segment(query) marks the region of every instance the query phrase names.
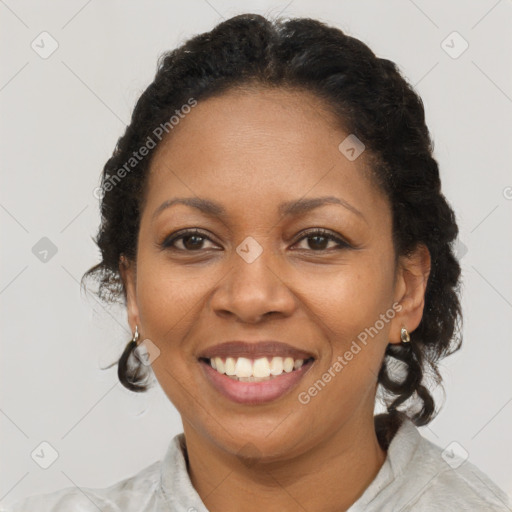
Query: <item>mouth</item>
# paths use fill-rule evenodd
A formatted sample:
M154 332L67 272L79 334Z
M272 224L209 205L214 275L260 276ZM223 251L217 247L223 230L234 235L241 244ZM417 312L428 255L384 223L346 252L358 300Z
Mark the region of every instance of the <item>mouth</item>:
M253 405L261 405L276 401L288 394L294 389L313 365L315 360L312 356L305 359L297 359L279 356L251 358L247 357L216 357L212 358L200 357L199 361L203 374L208 382L216 391L229 400L238 404Z
M304 359L295 359L292 357L285 357L275 356L273 357L262 357L255 359L244 357L229 357L199 358L200 361L208 365L218 373L238 382L262 382L278 378L283 375L291 373L311 364L315 360L311 357Z

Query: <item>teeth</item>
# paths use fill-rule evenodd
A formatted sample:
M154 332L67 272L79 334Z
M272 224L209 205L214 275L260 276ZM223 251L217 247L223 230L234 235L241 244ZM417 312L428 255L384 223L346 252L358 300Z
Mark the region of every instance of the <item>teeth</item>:
M270 366L267 358L266 357L258 359L253 362L253 376L262 378L263 377L269 377L270 375Z
M253 366L251 360L243 357L238 357L235 367L235 375L238 377L249 377L253 375Z
M271 375L280 375L283 371L283 358L281 357L273 357L270 363L270 371Z
M295 360L294 363L294 368L295 370L300 369L303 365L304 361L302 360Z
M225 367L225 371L226 375L230 376L234 376L235 374L235 364L236 362L234 358L230 357L229 356L226 360ZM218 359L220 358L215 358Z
M286 359L285 357L283 364L283 368L285 372L290 373L293 369L294 365L294 361L293 358L289 357L287 357Z
M225 373L225 366L223 360L220 358L215 358L215 362L216 368L217 371L222 374Z
M221 374L225 374L237 380L248 382L266 380L285 373L289 373L302 367L304 362L302 359L295 360L291 357L274 357L270 360L266 357L259 358L255 360L243 357L234 358L228 356L224 361L221 357L210 358L210 365Z
M237 380L243 382L256 382L265 381L270 379L270 375L269 377L264 377L260 378L252 376L248 377L231 377L232 379Z

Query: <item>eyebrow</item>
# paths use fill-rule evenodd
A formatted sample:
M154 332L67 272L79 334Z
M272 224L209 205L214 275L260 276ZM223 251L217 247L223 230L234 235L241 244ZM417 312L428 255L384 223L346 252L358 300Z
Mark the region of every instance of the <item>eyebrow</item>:
M300 215L322 206L330 204L340 205L344 207L365 220L364 215L355 207L343 199L332 196L324 196L322 197L306 199L302 198L297 200L281 203L278 208L279 214L283 216ZM170 200L167 200L158 207L153 214L153 219L163 211L176 204L183 204L197 209L207 215L217 217L225 217L226 213L226 209L219 203L208 199L193 197L181 197Z

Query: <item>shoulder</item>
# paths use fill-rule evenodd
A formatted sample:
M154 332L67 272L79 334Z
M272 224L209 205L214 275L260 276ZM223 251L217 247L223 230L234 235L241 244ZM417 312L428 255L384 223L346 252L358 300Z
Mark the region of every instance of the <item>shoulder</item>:
M510 511L511 504L508 495L494 483L486 474L464 457L458 456L450 448L444 449L423 437L414 425L419 436L413 456L400 477L407 480L410 492L408 493L405 510L426 511L436 511L450 509L461 511L476 511L499 512Z
M376 477L357 502L350 508L350 512L436 512L448 510L479 512L510 512L512 508L509 497L483 472L468 460L466 451L453 443L444 449L423 437L419 429L408 417L393 423L389 434L382 438L390 440L385 461Z
M412 509L416 510L419 506L423 510L436 511L441 510L448 505L460 511L510 512L512 505L507 495L484 473L467 461L464 468L445 470L434 478L430 486L415 500Z
M143 512L157 510L155 504L158 494L161 461L157 461L134 475L105 488L68 487L49 493L33 495L18 501L6 508L0 508L0 512L96 512L100 511L105 512Z

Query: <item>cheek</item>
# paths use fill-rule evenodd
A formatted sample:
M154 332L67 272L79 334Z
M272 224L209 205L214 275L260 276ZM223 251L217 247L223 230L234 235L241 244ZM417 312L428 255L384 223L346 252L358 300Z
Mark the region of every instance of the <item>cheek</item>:
M153 249L149 237L141 234L140 245L137 262L137 297L139 310L141 317L141 322L150 328L168 325L168 329L181 318L187 315L193 306L199 299L205 288L204 279L208 277L208 271L201 271L201 266L188 265L173 261L167 252Z
M348 264L324 276L317 273L313 277L306 274L297 275L297 282L301 282L301 294L310 306L314 306L316 312L324 323L339 335L334 337L342 342L357 331L374 324L381 313L385 313L389 307L393 292L392 279L392 267L386 258L375 258L366 256L358 259L357 256Z
M314 304L314 313L317 317L316 322L329 342L329 351L325 350L321 362L322 371L331 373L324 378L333 384L325 396L326 401L340 401L339 391L343 394L342 400L348 409L375 385L389 337L388 333L396 310L392 308L393 280L393 262L391 257L375 256L375 253L356 256L351 262L325 279L319 279L316 275L315 286L309 286L304 281L304 290L309 289L308 298L310 306ZM346 396L344 391L351 391Z
M323 349L317 372L314 379L297 391L301 405L307 403L305 410L309 414L303 421L308 422L312 432L320 432L324 429L335 429L361 408L367 407L372 410L375 398L375 387L387 342L390 317L387 322L381 320L381 314L385 314L388 310L392 290L390 285L389 266L384 260L375 260L344 267L327 279L321 280L316 279L318 286L310 287L309 304L314 306L315 323L322 331L320 335L328 340ZM327 420L325 410L330 411Z
M152 339L159 347L163 355L172 353L174 358L180 352L182 342L194 321L197 311L201 309L205 294L205 284L198 277L197 272L166 263L164 258L146 257L140 254L137 273L137 298L139 314L145 337Z
M139 313L144 338L149 338L159 349L159 355L152 363L152 369L162 389L183 417L187 418L189 422L194 422L198 412L195 408L194 391L193 369L197 362L190 349L189 342L191 331L197 323L197 317L204 295L204 287L192 272L182 271L153 256L145 258L143 252L139 257L137 276L137 297Z

